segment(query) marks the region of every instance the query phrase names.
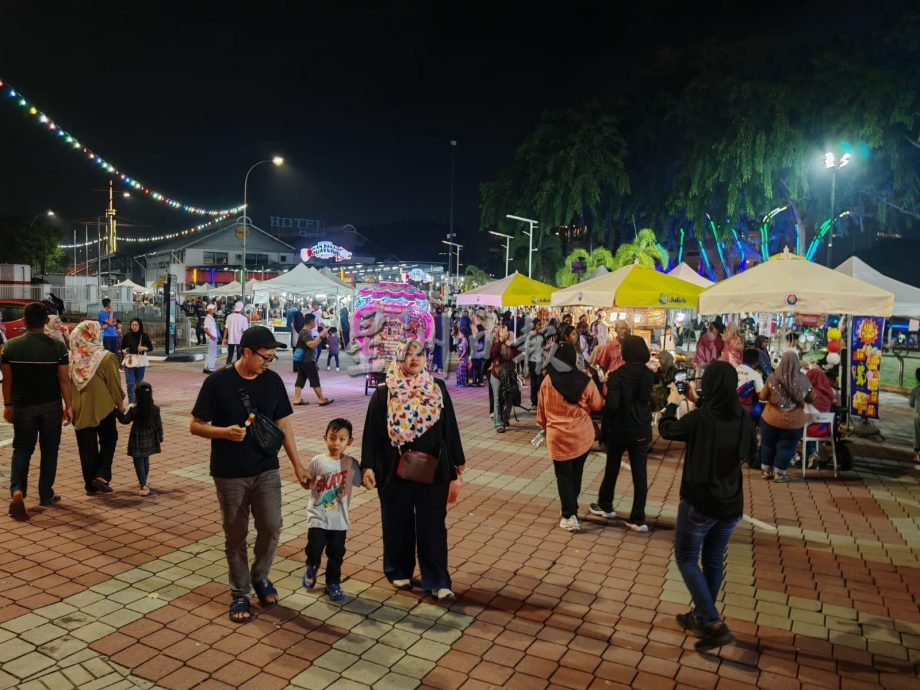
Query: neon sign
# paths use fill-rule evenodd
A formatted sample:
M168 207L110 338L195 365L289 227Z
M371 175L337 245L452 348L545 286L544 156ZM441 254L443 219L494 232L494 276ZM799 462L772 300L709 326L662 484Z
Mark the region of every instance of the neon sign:
M321 241L311 247L303 248L300 253L301 260L305 262L309 262L311 258L326 260L333 259L338 263L352 258L352 253L344 248L336 245L328 241Z

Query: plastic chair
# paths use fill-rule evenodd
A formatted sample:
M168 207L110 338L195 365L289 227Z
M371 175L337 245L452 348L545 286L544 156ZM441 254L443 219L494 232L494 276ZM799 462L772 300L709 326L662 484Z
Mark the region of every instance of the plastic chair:
M834 472L834 476L838 477L838 472L836 446L834 436L834 431L835 413L831 412L825 413L813 413L806 415L807 421L803 430L802 447L802 476L804 480L806 475L807 455L806 450L808 441L815 441L819 449L821 441L830 441L832 452L832 459ZM827 431L825 434L814 436L809 435L809 427L813 424L823 424L827 425Z

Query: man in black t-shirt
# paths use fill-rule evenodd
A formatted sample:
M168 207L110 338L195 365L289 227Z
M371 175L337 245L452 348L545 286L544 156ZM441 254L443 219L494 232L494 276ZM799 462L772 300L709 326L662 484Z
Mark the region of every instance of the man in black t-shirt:
M10 488L11 493L10 514L17 519L28 519L24 503L26 494L30 460L36 444L40 440L41 455L39 481L39 497L41 505L52 505L61 499L53 490L55 478L62 420L72 421L71 393L68 366L69 361L68 352L64 343L45 334L44 330L48 315L46 306L38 301L27 305L24 310L26 333L7 342L2 353L4 419L14 425L13 453L11 465Z
M239 346L241 357L234 364L209 376L203 384L192 412L191 434L211 439L210 473L214 480L222 517L232 596L230 619L235 622L245 622L251 618L249 596L251 586L264 607L278 602L278 594L268 577L281 531L281 483L278 455L263 452L249 428L249 417L242 397L247 395L251 411L266 415L284 430L284 447L299 482L304 485L307 478L301 466L289 417L293 412L281 377L268 368L275 358L277 343L271 331L263 326L253 326L243 332ZM251 571L248 563L246 541L250 511L253 516L257 533Z

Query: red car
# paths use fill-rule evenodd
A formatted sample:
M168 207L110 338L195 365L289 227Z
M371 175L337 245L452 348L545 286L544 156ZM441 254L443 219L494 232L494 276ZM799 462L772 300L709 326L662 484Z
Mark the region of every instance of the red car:
M18 299L8 299L4 300L0 300L0 314L6 333L6 338L9 339L21 335L25 332L25 326L23 317L24 313L24 307L34 300Z

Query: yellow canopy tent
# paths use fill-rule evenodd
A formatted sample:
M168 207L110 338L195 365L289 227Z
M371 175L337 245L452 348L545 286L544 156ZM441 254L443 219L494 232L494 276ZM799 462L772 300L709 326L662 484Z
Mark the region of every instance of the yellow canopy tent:
M550 302L552 306L582 306L598 308L647 308L670 309L694 308L702 291L702 287L639 264L633 264L612 272L554 292Z
M457 295L457 305L478 305L499 307L503 306L512 307L538 305L536 306L549 306L550 298L556 288L532 279L516 272L504 278Z

